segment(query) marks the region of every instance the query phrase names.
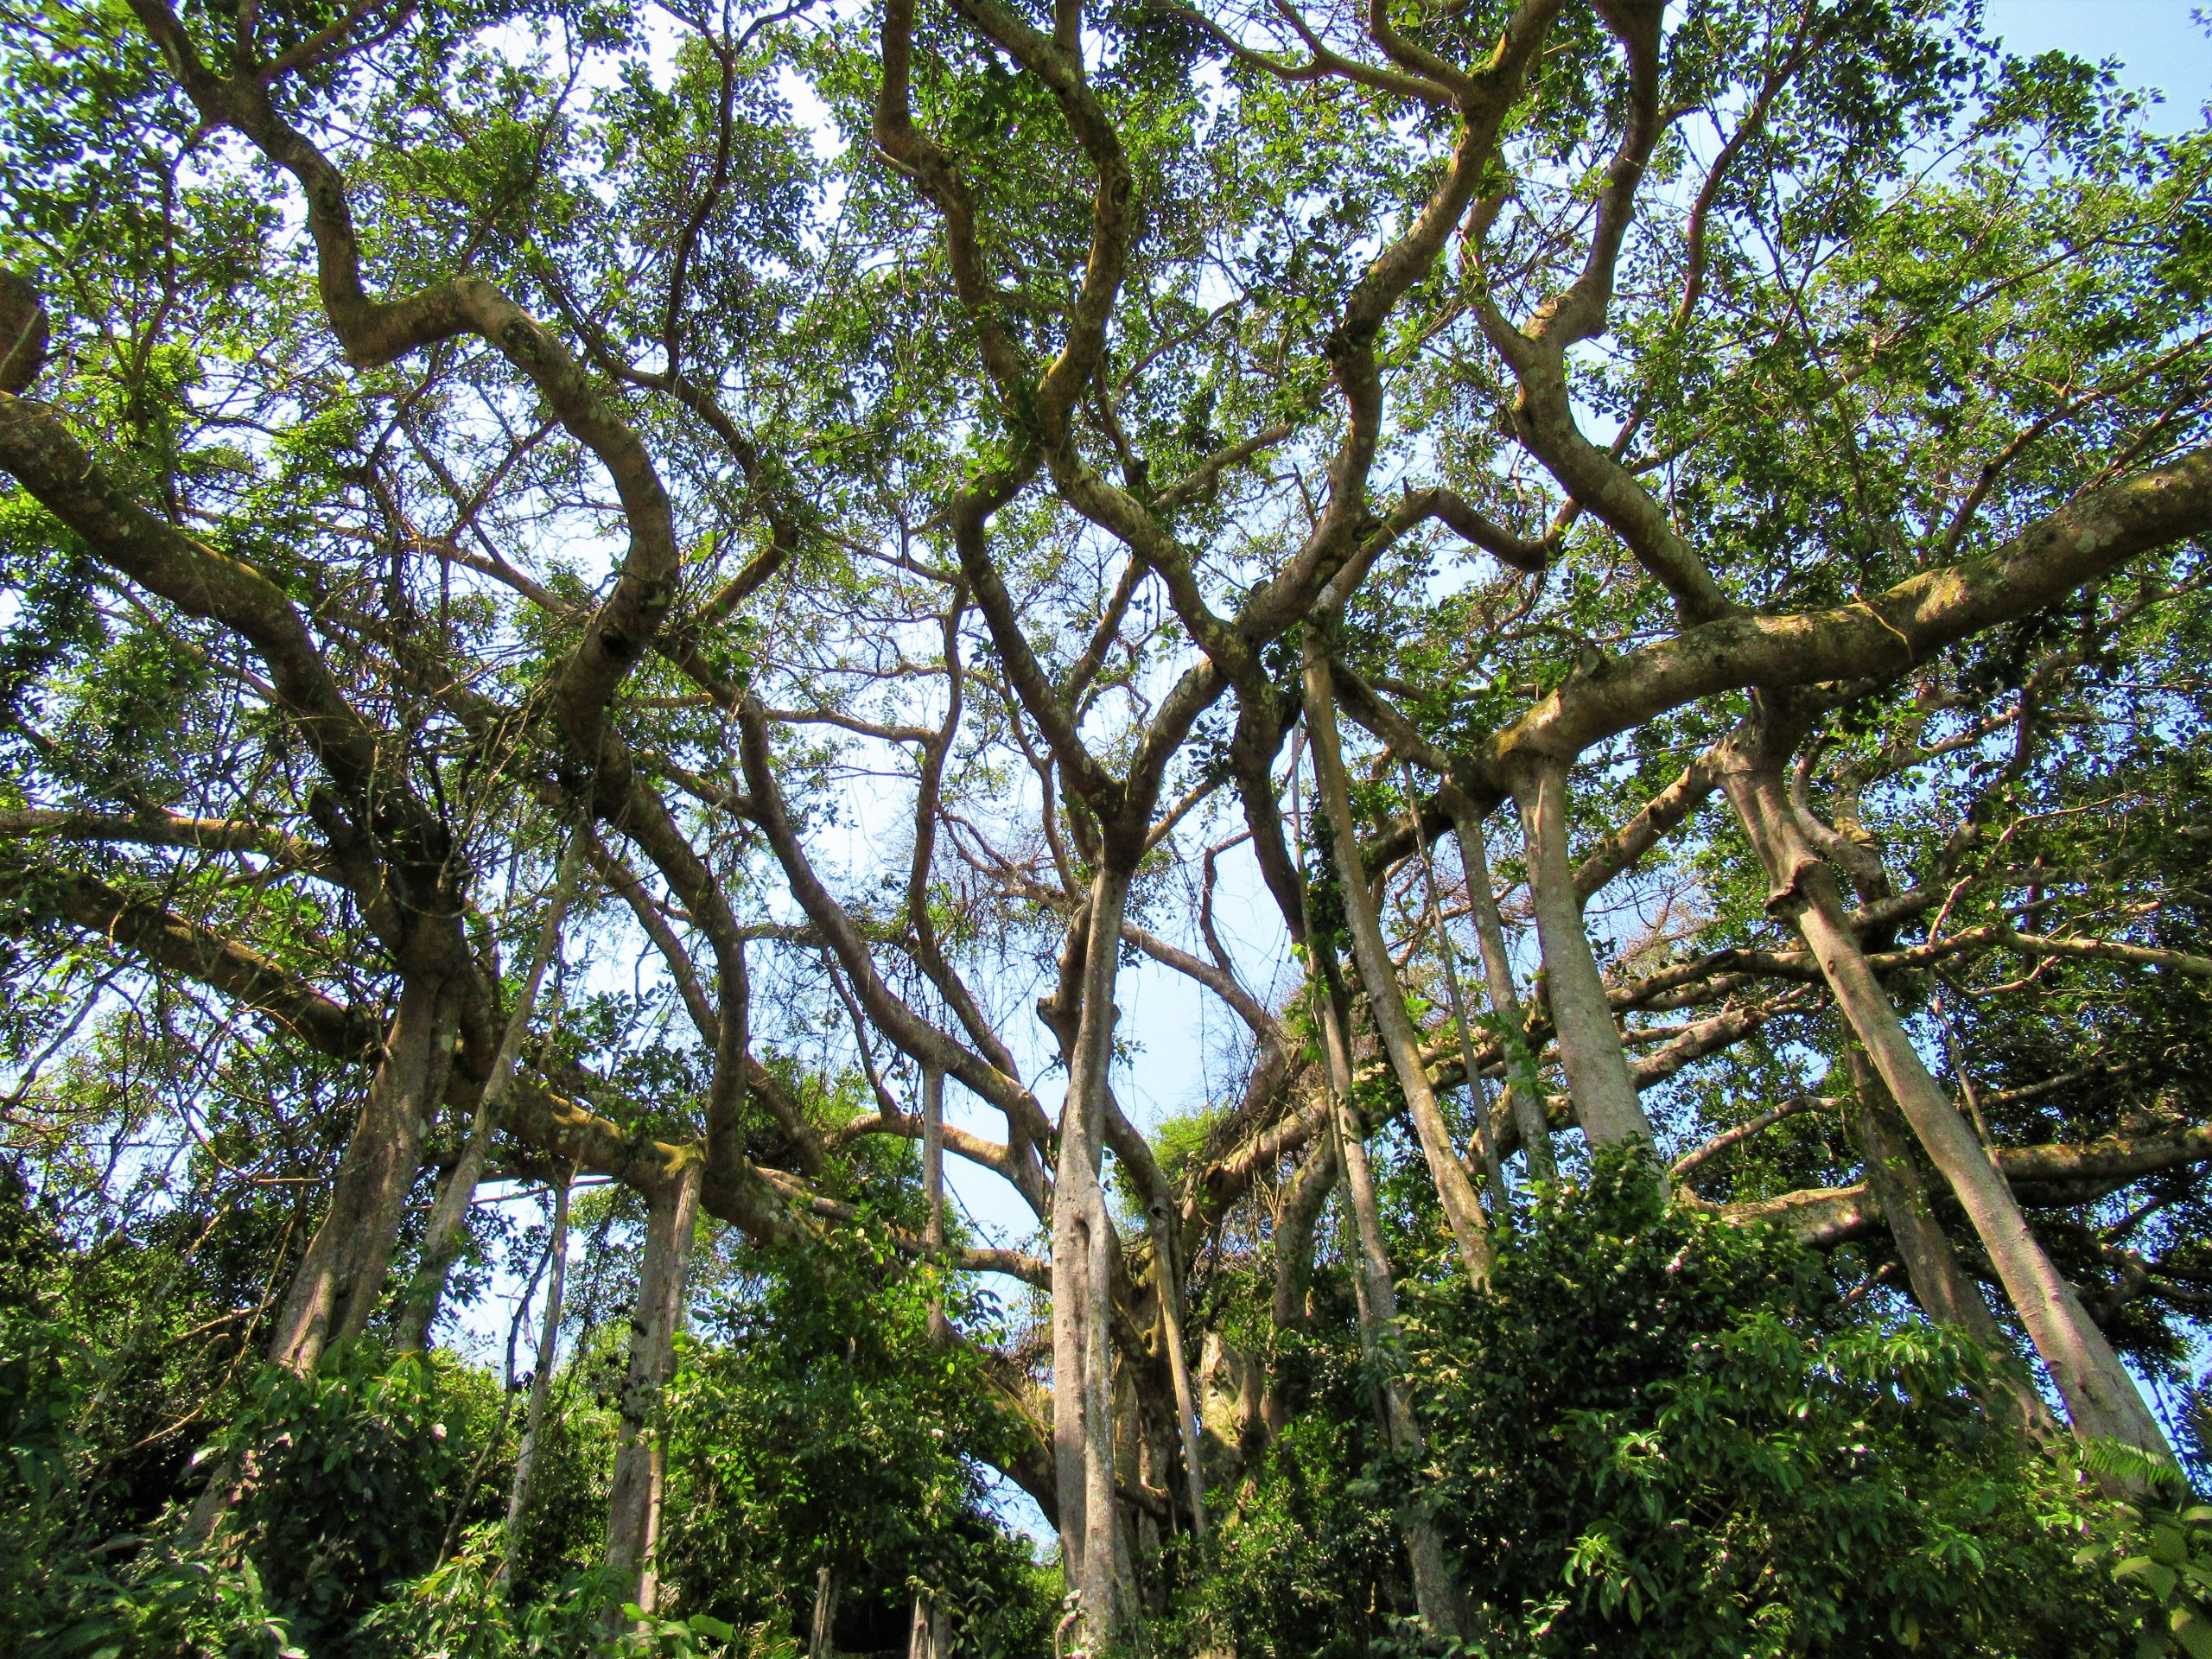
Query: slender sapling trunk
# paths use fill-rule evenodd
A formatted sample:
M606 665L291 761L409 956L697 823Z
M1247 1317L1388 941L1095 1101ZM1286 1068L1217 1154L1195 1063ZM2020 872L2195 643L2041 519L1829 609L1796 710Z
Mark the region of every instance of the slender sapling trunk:
M528 1507L531 1481L543 1426L556 1357L564 1288L566 1237L572 1169L564 1169L555 1185L548 1249L548 1285L535 1358L524 1431L519 1446L505 1514L505 1545L499 1574L503 1581L512 1577Z
M1458 791L1446 787L1444 798L1453 817L1492 1015L1507 1058L1507 1101L1527 1159L1529 1179L1540 1183L1556 1179L1557 1169L1535 1060L1526 1038L1526 1017L1518 996L1488 864L1485 838L1481 821Z
M1510 1199L1503 1163L1490 1125L1488 1107L1475 1061L1471 1027L1458 969L1457 953L1449 936L1439 893L1432 854L1421 823L1410 766L1402 770L1412 819L1414 842L1422 872L1425 906L1437 940L1439 961L1445 980L1450 1013L1459 1037L1471 1119L1474 1124L1474 1146L1483 1164L1490 1191L1491 1215L1501 1217L1509 1212Z
M656 1551L665 1477L664 1391L673 1369L675 1338L683 1321L688 1259L696 1230L702 1162L696 1157L686 1161L672 1191L655 1199L650 1209L639 1287L632 1320L628 1365L619 1404L618 1439L610 1497L607 1564L634 1593L628 1597L650 1615L657 1599Z
M1326 656L1317 639L1309 635L1305 651L1305 705L1317 791L1330 830L1356 964L1376 1027L1408 1106L1464 1271L1476 1287L1488 1283L1492 1262L1491 1242L1476 1192L1454 1146L1421 1057L1419 1032L1413 1024L1382 930L1376 906L1365 879L1334 712L1334 695Z

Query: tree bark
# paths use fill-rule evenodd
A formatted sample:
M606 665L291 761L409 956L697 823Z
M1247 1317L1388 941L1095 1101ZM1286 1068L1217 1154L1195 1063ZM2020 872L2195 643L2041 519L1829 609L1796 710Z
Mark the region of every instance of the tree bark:
M565 1169L554 1187L554 1202L548 1249L548 1285L524 1427L510 1491L505 1522L505 1544L500 1572L501 1581L511 1580L528 1508L531 1485L548 1404L557 1351L565 1281L565 1256L569 1194L574 1169Z
M1501 1043L1508 1057L1507 1102L1522 1142L1531 1182L1551 1182L1558 1174L1548 1116L1526 1035L1526 1018L1518 996L1488 864L1485 839L1481 822L1459 791L1446 786L1443 798L1452 816L1484 969L1487 995Z
M657 1599L656 1551L665 1477L664 1390L673 1369L675 1337L683 1322L688 1260L696 1230L702 1163L695 1158L687 1161L669 1197L651 1207L637 1301L632 1319L629 1361L619 1405L618 1441L610 1495L607 1564L634 1593L628 1598L650 1614ZM620 1624L619 1608L609 1623Z
M918 1592L912 1600L906 1659L948 1659L947 1617L944 1609Z
M923 1192L926 1213L925 1241L932 1255L932 1266L941 1272L946 1237L944 1173L944 1139L943 1100L944 1075L942 1068L925 1063L922 1081L922 1132ZM932 1341L949 1342L952 1333L944 1306L942 1292L932 1291L927 1319Z
M1422 873L1425 907L1437 938L1438 957L1446 984L1450 1013L1459 1037L1475 1148L1481 1160L1490 1190L1491 1216L1507 1216L1511 1198L1474 1056L1471 1026L1458 969L1457 952L1450 938L1441 903L1428 839L1423 832L1410 766L1403 770L1408 798L1412 809L1414 842Z
M499 1122L546 970L559 950L562 924L576 890L584 862L584 836L581 830L572 835L562 855L530 962L456 1164L438 1193L426 1226L420 1264L410 1281L395 1321L395 1345L403 1351L419 1351L427 1345L450 1270L465 1240L467 1219L488 1155L493 1127Z
M1100 1173L1116 1015L1114 996L1129 873L1110 859L1103 862L1090 886L1081 984L1082 997L1062 1112L1052 1206L1052 1265L1054 1350L1054 1444L1060 1513L1058 1517L1068 1580L1081 1600L1084 1639L1095 1651L1118 1639L1131 1610L1117 1548L1109 1324L1111 1231Z
M817 1568L816 1593L812 1607L808 1651L809 1659L827 1659L833 1650L833 1635L836 1605L842 1586L837 1574L830 1566L824 1564Z
M1591 949L1568 848L1567 807L1569 768L1565 762L1541 758L1524 764L1516 775L1515 791L1526 838L1531 892L1557 1041L1578 1122L1593 1149L1637 1141L1652 1146L1656 1139L1640 1103L1605 989Z
M1990 1155L1928 1071L1853 932L1832 869L1806 844L1791 814L1778 762L1760 739L1737 744L1726 768L1723 785L1771 880L1770 907L1796 924L1869 1060L1966 1214L2062 1395L2075 1433L2084 1438L2119 1440L2164 1459L2172 1457L2163 1432L2113 1349L2029 1229L2019 1205Z
M359 1336L365 1328L385 1277L410 1189L416 1174L428 1117L444 1092L456 1022L448 985L440 978L405 976L380 1063L334 1180L327 1208L294 1277L270 1339L270 1358L302 1376L312 1372L328 1345Z
M1370 1011L1409 1110L1464 1271L1476 1287L1487 1284L1492 1266L1491 1242L1474 1187L1452 1142L1421 1058L1419 1033L1410 1019L1365 874L1343 763L1328 659L1317 638L1309 631L1305 648L1305 706L1318 795L1331 829L1355 962L1367 995ZM1309 948L1323 948L1319 941L1309 939Z

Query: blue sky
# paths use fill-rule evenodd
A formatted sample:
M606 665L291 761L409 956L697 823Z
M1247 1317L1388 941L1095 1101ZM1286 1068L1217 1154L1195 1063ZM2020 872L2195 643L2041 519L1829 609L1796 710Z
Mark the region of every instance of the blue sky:
M2058 48L2094 60L2118 60L2125 85L2162 92L2166 100L2151 124L2169 133L2196 125L2212 86L2212 41L2195 16L2201 8L2194 0L1990 0L1985 11L1990 31L2014 51L2031 54Z

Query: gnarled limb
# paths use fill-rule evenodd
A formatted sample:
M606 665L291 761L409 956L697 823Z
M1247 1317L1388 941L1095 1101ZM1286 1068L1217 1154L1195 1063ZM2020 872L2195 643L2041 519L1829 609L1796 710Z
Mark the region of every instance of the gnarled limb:
M2199 448L2122 481L2085 493L1980 556L1922 572L1853 604L1793 613L1725 616L1611 659L1599 672L1573 675L1455 769L1455 778L1480 798L1511 793L1510 778L1524 755L1575 756L1607 737L1634 728L1673 708L1750 684L1781 689L1836 681L1887 679L1904 673L1953 643L2005 621L2031 613L2140 554L2212 528L2212 448Z
M200 850L256 854L288 868L338 880L327 849L275 827L235 819L213 819L151 808L130 814L73 810L26 809L0 811L0 838L47 839L149 845Z
M769 760L764 713L749 702L742 711L741 754L762 829L784 869L793 894L838 959L870 1019L888 1039L921 1064L936 1065L981 1097L1003 1111L1022 1133L1042 1145L1051 1130L1040 1106L1018 1078L1008 1077L925 1020L891 992L874 967L869 950L848 914L822 885L785 812Z
M217 931L151 902L134 898L88 874L50 867L0 871L0 899L26 924L41 915L54 915L152 965L204 983L246 1007L255 1008L319 1051L342 1059L363 1059L375 1053L379 1036L374 1018L320 993L284 964Z
M360 253L343 178L327 156L280 113L267 81L257 75L219 76L209 68L165 0L131 0L132 9L206 123L238 131L270 162L291 174L306 197L306 225L316 248L318 287L326 316L350 361L365 367L391 363L421 348L467 333L480 338L529 379L568 431L601 461L615 486L630 540L614 585L555 677L550 699L556 721L587 763L594 758L607 705L659 630L675 596L679 565L670 498L640 439L595 391L563 344L493 284L475 276L456 277L396 301L372 298L362 282Z
M1715 750L1708 750L1692 761L1681 775L1610 834L1592 846L1573 870L1576 892L1585 904L1608 884L1632 868L1645 854L1684 822L1719 786Z

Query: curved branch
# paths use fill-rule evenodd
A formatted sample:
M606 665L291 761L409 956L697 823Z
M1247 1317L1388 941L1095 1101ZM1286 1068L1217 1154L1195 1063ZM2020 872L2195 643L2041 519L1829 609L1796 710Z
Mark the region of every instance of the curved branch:
M2085 494L2030 525L1987 554L1923 572L1859 602L1799 613L1723 616L1576 675L1493 738L1458 770L1474 795L1492 799L1507 793L1510 758L1531 752L1571 760L1593 744L1696 699L1749 685L1781 689L1835 680L1893 678L1970 633L2036 612L2143 552L2212 530L2212 448L2199 448L2142 474Z
M294 868L337 881L343 879L333 867L329 849L274 827L239 820L197 817L158 809L131 814L104 813L82 810L22 809L0 811L0 838L47 839L161 846L198 850L255 854Z
M285 964L160 906L130 896L89 875L51 868L0 871L0 925L19 933L33 918L59 918L129 951L153 966L183 975L268 1016L327 1055L352 1062L372 1058L382 1045L382 1021L364 1011L344 1005L307 985Z

